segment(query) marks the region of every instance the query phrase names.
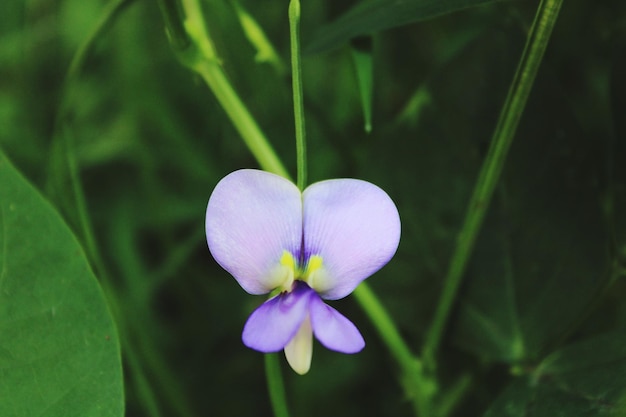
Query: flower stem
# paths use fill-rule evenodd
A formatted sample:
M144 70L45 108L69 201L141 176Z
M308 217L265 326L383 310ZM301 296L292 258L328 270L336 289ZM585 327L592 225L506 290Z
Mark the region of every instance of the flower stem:
M292 76L293 99L295 122L296 148L297 166L297 185L300 190L305 190L307 178L306 159L306 144L305 121L303 105L303 94L302 79L299 32L300 18L300 0L291 0L288 9L290 28L291 52Z
M490 148L483 164L467 210L465 220L459 235L457 245L451 261L437 309L423 348L424 365L431 371L435 368L435 357L463 276L465 269L503 167L509 149L523 112L561 6L563 0L541 0L527 39L526 44L492 138Z
M422 362L414 356L400 335L393 321L370 287L365 283L361 283L355 290L353 294L374 325L393 356L402 370L403 374L402 380L407 396L412 399L415 414L421 417L426 417L430 415L430 398L435 389L434 385L423 378Z
M289 417L284 386L281 371L280 362L277 353L269 353L265 355L265 364L268 388L270 399L275 417Z

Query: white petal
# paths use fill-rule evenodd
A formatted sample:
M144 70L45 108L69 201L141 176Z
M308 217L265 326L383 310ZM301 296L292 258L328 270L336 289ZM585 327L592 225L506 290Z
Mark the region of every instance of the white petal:
M307 316L303 322L295 335L284 348L285 355L288 362L292 369L298 374L303 375L309 371L311 363L313 346L312 329L310 318Z

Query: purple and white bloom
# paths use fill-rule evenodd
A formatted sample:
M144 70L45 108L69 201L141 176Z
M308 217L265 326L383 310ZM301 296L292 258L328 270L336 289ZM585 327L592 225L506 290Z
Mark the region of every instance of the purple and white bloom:
M383 190L369 182L353 179L334 179L314 183L301 192L293 183L282 177L261 170L245 169L230 173L218 183L209 199L206 216L206 232L209 249L216 261L235 278L244 290L251 294L276 294L256 309L245 323L242 337L244 345L262 352L276 352L284 349L288 363L299 375L308 372L311 364L313 335L326 348L344 353L355 353L363 349L365 341L353 323L323 301L340 299L350 294L359 283L383 267L394 255L400 240L400 219L396 206Z

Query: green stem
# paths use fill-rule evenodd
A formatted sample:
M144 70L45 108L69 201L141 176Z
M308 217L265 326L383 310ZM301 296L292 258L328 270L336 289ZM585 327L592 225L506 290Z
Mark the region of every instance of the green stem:
M397 362L403 373L403 383L407 396L411 398L416 415L426 417L430 415L430 397L436 388L423 378L422 362L414 356L402 338L389 314L366 283L361 283L355 290L353 294L373 323L390 352Z
M508 152L524 109L562 4L562 0L542 0L539 6L527 39L526 45L519 63L493 135L490 148L481 169L466 215L449 268L440 300L423 348L423 359L428 370L435 369L435 356L439 346L469 258L477 236L490 203L493 192L498 181Z
M297 165L297 185L300 190L305 190L307 178L306 161L306 146L305 123L303 104L303 94L302 79L299 32L300 16L300 4L299 0L291 0L289 6L290 37L291 41L292 86L293 90L293 98L295 122L296 147Z
M279 358L277 353L269 353L265 355L265 365L267 380L269 395L275 417L289 417L284 386L281 371Z

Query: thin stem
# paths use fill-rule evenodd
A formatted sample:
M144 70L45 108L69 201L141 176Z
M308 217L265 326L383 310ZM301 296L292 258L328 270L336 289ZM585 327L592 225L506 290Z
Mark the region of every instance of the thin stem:
M269 353L265 355L265 365L267 380L269 395L273 411L275 417L289 417L284 386L281 371L279 358L277 353Z
M402 370L403 374L402 380L407 395L411 398L416 415L423 417L430 415L430 403L429 399L434 390L434 386L423 378L422 362L414 356L402 338L389 314L366 283L361 283L355 290L353 294L376 328L384 342Z
M306 145L305 122L303 103L303 93L299 34L300 14L300 4L299 0L291 0L289 6L290 37L291 43L292 82L295 123L297 170L297 185L300 190L305 190L307 178L306 157Z
M449 268L440 300L423 348L423 359L427 368L432 371L435 366L435 356L439 346L469 258L472 252L475 241L490 203L493 192L498 181L509 149L528 99L533 84L561 7L562 0L542 0L539 6L527 39L525 47L492 138L490 149L482 166L466 215Z

